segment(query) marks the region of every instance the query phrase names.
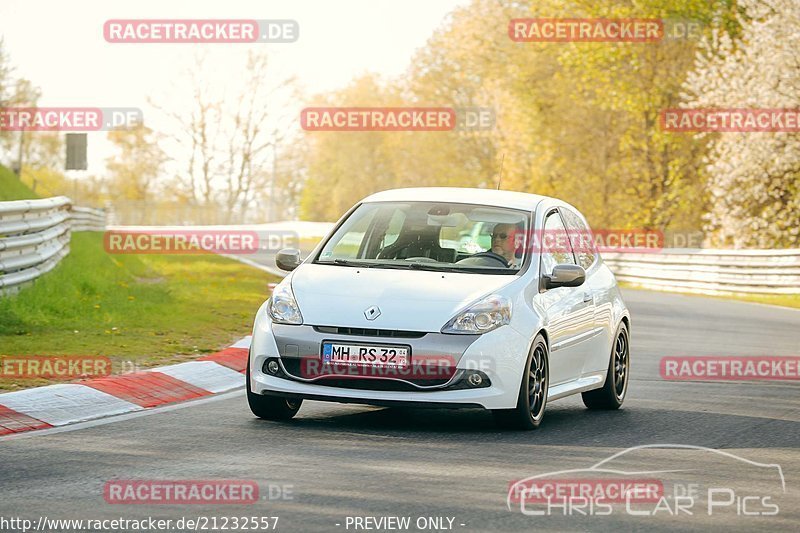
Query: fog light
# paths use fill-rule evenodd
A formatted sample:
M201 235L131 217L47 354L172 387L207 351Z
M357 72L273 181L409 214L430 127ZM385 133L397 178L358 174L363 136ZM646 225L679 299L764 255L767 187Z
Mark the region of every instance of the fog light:
M468 376L467 380L470 385L476 387L480 386L482 383L483 379L481 375L476 373L473 373Z
M267 364L267 371L271 374L277 374L279 371L279 367L280 369L278 362L275 360L270 360Z

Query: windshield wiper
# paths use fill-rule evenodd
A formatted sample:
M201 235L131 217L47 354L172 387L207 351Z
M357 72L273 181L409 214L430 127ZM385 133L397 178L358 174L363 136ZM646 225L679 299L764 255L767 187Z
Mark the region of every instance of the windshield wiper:
M336 258L331 261L318 261L319 264L332 264L350 267L386 269L436 271L437 272L497 274L501 275L514 274L518 273L518 269L508 269L484 267L463 267L455 266L450 263L428 263L418 262L396 263L368 263Z
M509 270L507 269L484 267L471 268L467 267L454 266L449 263L445 264L412 262L408 264L408 268L419 270L425 270L441 272L470 273L504 274L512 274L518 271L515 269Z
M439 271L439 268L425 268L425 265L418 263L366 263L337 258L330 261L319 261L320 264L334 264L343 266L354 267L392 269L407 270L411 269L426 270L434 270Z
M361 262L344 259L337 258L330 261L318 261L318 263L323 264L334 264L343 266L354 267L371 268L375 266L375 265L368 263Z

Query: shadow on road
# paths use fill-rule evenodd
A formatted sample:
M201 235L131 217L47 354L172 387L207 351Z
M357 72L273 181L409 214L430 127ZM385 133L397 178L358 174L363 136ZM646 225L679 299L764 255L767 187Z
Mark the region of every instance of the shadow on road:
M449 409L368 408L357 412L325 411L324 415L303 415L303 409L295 420L281 424L285 429L310 430L335 433L344 431L366 435L401 436L407 439L437 437L457 435L460 443L484 443L491 441L509 443L598 447L626 447L657 442L690 444L718 448L800 448L800 422L720 413L631 407L615 411L589 411L581 406L555 405L549 407L546 419L541 428L532 432L500 430L495 426L490 412L478 409L453 410ZM735 434L729 432L732 427L748 428ZM271 423L252 420L254 425Z

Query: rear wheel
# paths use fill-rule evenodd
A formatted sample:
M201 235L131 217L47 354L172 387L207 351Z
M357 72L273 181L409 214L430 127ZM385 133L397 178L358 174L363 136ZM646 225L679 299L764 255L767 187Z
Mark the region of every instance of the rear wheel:
M621 322L612 348L605 384L603 388L582 393L583 402L587 408L592 409L614 410L620 408L626 396L629 379L630 363L630 349L628 328L625 322Z
M547 345L543 337L540 333L535 339L527 361L518 396L517 406L513 409L492 411L495 421L500 427L529 430L538 428L544 416L549 385L549 365Z
M248 404L250 409L255 416L262 419L279 421L292 419L299 410L302 404L302 399L297 400L273 396L268 396L256 394L251 391L250 380L250 354L248 354L246 381L246 389Z

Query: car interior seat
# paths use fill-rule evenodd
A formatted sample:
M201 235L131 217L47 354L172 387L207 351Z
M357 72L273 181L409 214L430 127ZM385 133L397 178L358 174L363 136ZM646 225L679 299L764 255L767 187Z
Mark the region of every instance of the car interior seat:
M440 262L455 262L457 252L455 248L442 248L439 243L438 226L427 226L410 229L395 242L383 249L378 255L378 259L404 259L418 257L430 258Z

